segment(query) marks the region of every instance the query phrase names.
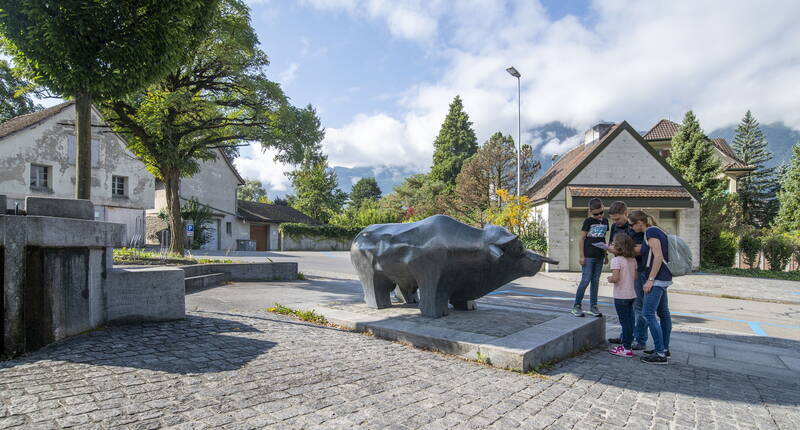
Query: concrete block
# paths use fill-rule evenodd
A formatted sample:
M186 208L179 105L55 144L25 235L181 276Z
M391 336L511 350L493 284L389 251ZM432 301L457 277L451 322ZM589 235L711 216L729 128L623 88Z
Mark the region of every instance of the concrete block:
M26 211L27 215L93 220L94 218L94 205L90 200L36 197L28 196L25 201Z
M226 274L226 279L233 281L263 281L286 280L297 280L298 264L294 262L279 262L277 263L230 263L208 264L185 266L180 267L185 271L187 277L191 277L213 273L222 273Z
M185 318L185 304L184 271L178 268L156 267L155 268L115 269L108 274L105 286L107 301L107 323L112 324L165 321Z
M7 205L7 199L5 195L0 195L0 215L4 215L6 213Z

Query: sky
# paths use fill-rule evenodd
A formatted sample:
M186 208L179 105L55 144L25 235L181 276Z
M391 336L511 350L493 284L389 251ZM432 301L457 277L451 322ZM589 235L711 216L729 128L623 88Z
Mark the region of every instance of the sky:
M481 143L497 130L517 137L517 80L504 71L513 64L521 73L521 120L523 130L556 120L581 131L599 121L628 121L638 130L647 130L663 117L679 122L688 109L694 110L706 132L738 122L749 108L761 123L781 122L800 130L800 1L673 0L669 1L495 0L250 0L252 24L271 62L267 75L280 84L296 106L314 105L327 132L323 144L332 166L401 166L424 170L430 166L434 140L454 96L460 95ZM289 188L288 167L274 164L272 152L249 146L235 162L244 177L262 179L268 190L282 192ZM578 139L550 140L524 133L522 142L532 144L545 155L564 153Z

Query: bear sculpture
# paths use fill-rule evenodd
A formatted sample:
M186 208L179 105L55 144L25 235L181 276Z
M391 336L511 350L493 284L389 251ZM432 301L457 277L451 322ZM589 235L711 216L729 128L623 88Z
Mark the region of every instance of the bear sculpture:
M366 305L375 308L391 307L390 293L396 288L399 297L410 303L418 292L420 310L423 316L437 318L448 314L448 302L460 311L473 309L475 300L520 277L536 275L544 262L556 264L558 262L525 249L518 237L501 227L490 225L483 229L471 227L445 215L436 215L414 223L370 225L357 235L351 247L351 260L357 271L362 284Z

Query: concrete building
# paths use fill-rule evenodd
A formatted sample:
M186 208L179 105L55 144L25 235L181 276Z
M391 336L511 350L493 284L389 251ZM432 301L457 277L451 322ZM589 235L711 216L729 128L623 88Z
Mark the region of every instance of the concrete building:
M198 172L191 177L181 178L180 185L180 199L182 204L193 198L202 204L210 208L213 218L206 226L209 233L208 240L201 248L205 250L237 250L237 240L250 240L250 228L239 220L237 214L237 187L245 184L244 179L240 176L229 158L221 150L216 149L216 159L201 162ZM148 242L153 243L155 238L153 233L155 225L160 225L156 215L161 210L166 211L166 193L163 182L156 181L155 206L148 216Z
M33 113L17 117L0 124L0 194L7 195L7 206L1 209L24 208L25 196L71 198L75 197L76 146L74 120L75 116L75 103L70 101ZM126 224L127 228L126 243L130 244L133 239L141 238L144 230L145 211L153 207L154 189L154 178L145 168L144 164L126 148L125 141L106 126L99 112L92 107L92 160L91 199L94 204L94 220Z
M715 150L714 154L721 164L725 178L728 182L728 190L731 194L737 192L738 179L752 172L755 168L746 164L742 161L738 159L733 150L728 144L725 139L719 138L711 138L709 139ZM663 158L667 158L670 152L672 139L682 125L665 119L662 119L647 132L643 137Z
M661 227L685 240L693 252L695 266L699 266L699 224L700 210L698 193L626 122L618 124L599 124L586 132L584 142L561 157L526 193L534 204L532 216L539 216L545 223L547 230L548 256L560 261L558 265L547 265L547 271L580 271L578 241L582 224L587 215L589 199L596 197L601 198L606 206L617 200L625 201L630 209L642 209L654 216Z
M281 238L278 229L279 225L283 223L302 223L316 225L320 222L291 207L248 201L238 200L238 213L241 221L249 226L250 238L253 242L252 250L259 251L267 251L282 250Z

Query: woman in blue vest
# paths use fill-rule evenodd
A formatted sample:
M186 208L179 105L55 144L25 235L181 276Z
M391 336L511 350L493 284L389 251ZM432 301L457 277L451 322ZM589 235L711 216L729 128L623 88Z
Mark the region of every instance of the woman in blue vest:
M640 253L646 266L647 280L643 286L644 296L642 313L646 320L654 343L654 350L644 351L641 361L650 364L667 364L669 355L669 343L672 325L668 304L667 287L672 284L672 276L665 262L669 262L669 252L667 234L657 226L652 217L643 211L632 211L629 215L629 219L632 229L638 233L643 232L645 237L640 249Z

